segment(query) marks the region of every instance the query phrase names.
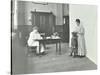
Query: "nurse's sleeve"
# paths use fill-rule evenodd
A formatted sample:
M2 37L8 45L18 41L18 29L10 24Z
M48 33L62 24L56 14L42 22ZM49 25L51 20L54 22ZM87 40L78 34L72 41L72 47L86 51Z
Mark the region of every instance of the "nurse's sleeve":
M80 28L79 34L80 33L81 34L85 34L85 30L83 26Z

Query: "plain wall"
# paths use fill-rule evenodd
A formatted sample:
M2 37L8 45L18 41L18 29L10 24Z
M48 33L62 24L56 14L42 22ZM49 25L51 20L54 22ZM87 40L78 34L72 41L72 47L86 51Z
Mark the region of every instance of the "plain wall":
M85 29L85 37L86 43L87 53L87 57L92 60L96 65L97 63L97 6L93 5L78 5L70 4L69 7L70 21L70 36L72 31L73 31L76 24L75 21L76 18L79 18L81 20L82 24ZM71 37L70 38L71 40Z
M31 20L30 22L31 18L31 11L35 11L35 9L38 13L38 11L43 12L51 12L55 15L56 19L56 25L63 25L63 16L68 16L69 14L69 4L54 3L49 3L46 5L32 3L31 1L17 1L17 7L18 5L17 10L17 12L16 10L18 17L18 25L32 25Z
M63 4L63 16L69 16L69 4Z
M36 4L33 3L28 1L18 1L18 6L17 11L18 9L17 13L18 11L18 25L33 25L30 23L32 22L28 20L31 20L31 11L35 11L40 12L38 11L43 12L51 12L55 15L56 19L56 25L62 25L63 23L63 14L64 16L63 12L64 12L65 12L65 11L63 11L63 5L63 4L52 3L48 3L48 5ZM66 9L67 9L67 3L65 6ZM66 11L67 13L66 14L68 13L68 10L67 10Z

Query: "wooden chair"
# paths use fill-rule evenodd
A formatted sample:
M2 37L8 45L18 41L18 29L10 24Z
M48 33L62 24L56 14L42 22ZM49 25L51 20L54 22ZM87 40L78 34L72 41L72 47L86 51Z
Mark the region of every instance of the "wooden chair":
M27 54L29 55L31 53L35 53L36 55L36 46L28 46L27 44Z
M29 55L31 53L36 53L36 46L28 46L28 44L26 42L27 52L26 54ZM26 40L28 40L28 36L26 36Z

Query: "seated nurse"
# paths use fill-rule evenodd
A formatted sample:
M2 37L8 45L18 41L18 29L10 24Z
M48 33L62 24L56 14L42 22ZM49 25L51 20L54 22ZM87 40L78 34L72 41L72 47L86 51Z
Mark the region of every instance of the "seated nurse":
M31 31L27 42L28 44L28 46L32 46L36 47L36 53L38 54L42 53L40 54L44 53L44 46L42 44L40 47L40 53L39 50L39 41L36 40L38 39L42 39L42 38L39 32L38 31L38 27L37 26L33 27L32 33Z

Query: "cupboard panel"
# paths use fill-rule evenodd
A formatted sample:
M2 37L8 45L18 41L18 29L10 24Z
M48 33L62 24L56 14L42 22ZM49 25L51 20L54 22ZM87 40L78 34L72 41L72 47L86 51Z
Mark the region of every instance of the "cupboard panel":
M32 12L32 25L40 27L39 28L39 32L42 33L47 33L45 34L50 35L54 32L55 28L54 29L55 25L55 15L54 17L53 13L49 12L51 13L41 12Z

